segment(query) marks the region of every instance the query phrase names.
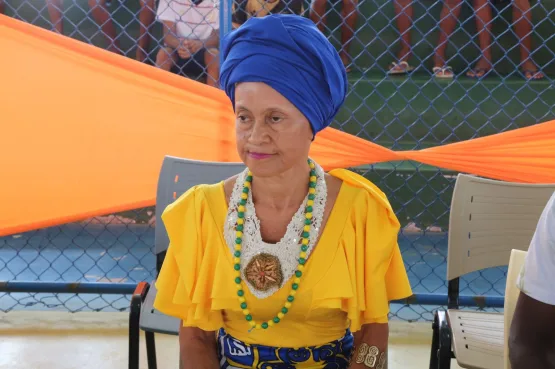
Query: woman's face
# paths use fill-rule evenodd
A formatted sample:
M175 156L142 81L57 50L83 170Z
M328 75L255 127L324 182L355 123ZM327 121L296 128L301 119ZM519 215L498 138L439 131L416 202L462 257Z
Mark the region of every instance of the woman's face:
M236 134L238 152L242 160L256 176L267 177L279 175L295 166L305 165L308 155L313 135L309 122L301 112L283 96L266 84L255 82L245 82L237 85L235 92Z

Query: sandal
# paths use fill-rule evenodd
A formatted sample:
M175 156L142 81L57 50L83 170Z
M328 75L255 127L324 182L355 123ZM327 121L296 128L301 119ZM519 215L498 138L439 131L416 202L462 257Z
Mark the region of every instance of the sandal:
M454 77L454 73L451 67L449 66L437 67L437 66L432 69L432 70L434 74L434 77L440 79L453 79Z
M524 77L527 81L541 80L545 79L545 76L541 71L537 70L524 69L523 68L522 73Z
M414 68L409 65L407 61L403 61L399 63L393 62L392 61L391 66L387 73L389 75L403 75L408 73L414 70Z
M474 68L470 70L466 73L467 78L476 79L486 78L492 71L492 69L480 68Z

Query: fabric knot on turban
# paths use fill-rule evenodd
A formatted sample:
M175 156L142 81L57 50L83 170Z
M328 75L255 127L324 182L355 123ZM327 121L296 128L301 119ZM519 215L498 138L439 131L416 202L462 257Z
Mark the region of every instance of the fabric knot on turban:
M267 84L286 98L300 110L310 123L314 134L329 126L343 104L347 93L348 84L345 68L335 48L310 20L296 15L282 15L278 14L259 18L251 18L236 30L228 34L223 40L221 52L223 62L220 69L220 84L235 107L235 87L237 83L248 82L261 82Z

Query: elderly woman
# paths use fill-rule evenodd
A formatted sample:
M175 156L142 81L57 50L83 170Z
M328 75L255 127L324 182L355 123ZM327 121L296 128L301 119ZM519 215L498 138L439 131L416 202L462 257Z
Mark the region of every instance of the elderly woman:
M157 283L158 292L155 307L164 313L181 318L180 343L182 368L206 369L229 368L387 368L388 301L412 295L397 242L399 224L385 195L366 179L346 170L336 170L326 173L308 154L315 135L330 124L343 103L347 90L346 73L338 53L311 21L295 15L272 15L262 18L252 18L225 39L222 51L221 84L233 104L236 117L236 139L238 153L248 169L220 183L194 187L166 209L162 217L171 242Z

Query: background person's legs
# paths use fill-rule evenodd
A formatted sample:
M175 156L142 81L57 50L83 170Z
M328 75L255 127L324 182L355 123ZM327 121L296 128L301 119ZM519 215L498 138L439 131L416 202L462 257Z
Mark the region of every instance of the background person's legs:
M448 41L454 30L458 22L462 7L462 0L445 0L440 16L440 21L439 25L440 31L438 43L435 54L434 61L434 66L441 68L447 66L446 51L448 45Z
M218 88L219 83L219 51L216 49L207 49L204 53L204 60L206 68L206 76L207 74L206 83L209 85Z
M218 87L219 83L219 51L216 49L202 49L192 56L191 58L185 59L180 58L178 54L174 49L167 47L163 47L158 51L156 61L156 66L162 70L171 71L184 76L193 77L201 76L205 73L206 77L206 83L211 86Z
M358 0L342 0L342 11L341 16L342 20L341 29L341 42L342 46L340 51L340 55L343 63L349 72L349 65L351 64L351 60L349 52L350 47L356 28L356 24L358 16ZM322 33L325 33L326 29L326 20L327 0L312 0L309 15L310 19L315 23Z
M5 14L5 5L4 0L0 0L0 14Z
M478 78L482 77L492 69L492 64L491 41L492 37L491 33L492 25L492 12L490 4L488 0L474 0L474 9L476 20L476 26L479 44L481 52L481 56L474 68L467 73L467 76L474 78Z
M121 54L121 51L118 45L116 38L116 30L111 18L111 16L106 7L106 0L88 0L89 6L91 10L92 15L97 24L101 27L102 32L108 42L108 50L116 53Z
M411 36L410 31L412 27L413 11L412 0L393 0L397 26L401 37L401 48L397 54L397 62L408 62L408 61L412 55L411 44Z
M157 53L156 62L156 67L157 67L163 70L170 71L173 66L174 66L176 62L178 57L177 53L174 49L167 47L161 47Z
M351 58L349 53L350 49L350 45L353 39L356 28L358 13L357 4L358 6L358 0L343 0L342 14L341 38L342 48L340 54L343 63L346 67L348 72L350 70Z
M514 29L519 41L521 60L521 68L524 72L527 79L533 78L534 79L543 78L543 75L540 71L538 74L538 69L531 57L532 47L532 15L530 7L530 0L513 0L513 23Z
M62 0L45 0L53 28L57 33L63 34L63 19Z
M310 19L315 23L320 31L325 32L326 20L326 16L327 0L312 0L311 3L309 15Z
M147 61L150 44L152 38L150 32L151 26L153 25L155 18L155 0L139 0L140 2L139 22L140 26L138 43L136 53L136 60L143 62Z

